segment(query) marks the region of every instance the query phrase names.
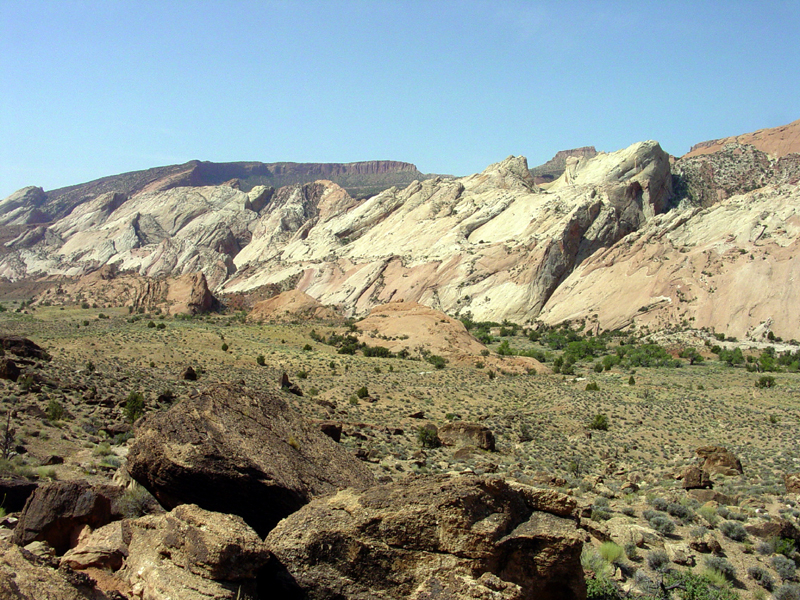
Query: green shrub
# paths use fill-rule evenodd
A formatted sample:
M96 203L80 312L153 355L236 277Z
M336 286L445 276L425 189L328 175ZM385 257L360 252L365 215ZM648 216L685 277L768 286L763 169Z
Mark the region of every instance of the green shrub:
M609 427L609 421L608 417L604 414L596 414L590 422L588 426L589 429L606 431Z
M310 344L306 343L303 347L302 350L307 352L313 350L312 346Z
M56 400L51 398L48 403L46 410L47 419L52 422L58 421L62 419L65 413L64 407Z
M261 366L265 366L265 357L262 353L256 357L256 361L257 365Z
M595 382L591 382L587 384L585 388L586 391L599 391L599 385Z
M299 370L296 374L298 378L303 380L307 379L308 375L307 371L303 370Z
M623 548L617 544L611 541L607 541L602 543L598 549L600 555L608 564L615 564L621 561L624 552Z
M707 505L704 505L697 509L697 513L706 520L710 527L715 527L718 521L717 511L711 506Z
M144 396L139 392L131 391L123 408L124 415L127 420L132 423L134 422L144 414Z
M756 388L771 388L775 386L775 376L762 375L755 383Z
M227 352L229 348L228 344L227 343L223 343L221 346L221 348L223 352Z
M366 386L362 386L362 387L358 389L355 393L357 397L363 399L368 397L369 393Z
M429 355L426 357L426 361L433 365L437 369L444 369L447 362L443 357L436 355Z
M417 436L419 441L422 446L426 448L437 448L440 444L437 431L434 426L422 426L418 428Z

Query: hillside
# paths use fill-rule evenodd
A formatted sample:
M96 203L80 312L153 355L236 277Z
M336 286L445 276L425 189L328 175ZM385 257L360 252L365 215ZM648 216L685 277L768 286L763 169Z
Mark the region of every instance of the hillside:
M217 163L193 160L181 165L171 165L105 177L89 182L44 192L41 188L27 187L0 202L0 225L43 223L65 217L77 206L105 194L114 193L127 197L142 193L163 191L178 187L195 187L214 186L226 184L246 192L257 186L277 187L326 179L338 183L356 197L371 195L395 185L405 186L417 179L426 178L413 164L394 161L370 161L350 163L302 163L282 162L272 163L250 162ZM16 210L24 205L25 211Z

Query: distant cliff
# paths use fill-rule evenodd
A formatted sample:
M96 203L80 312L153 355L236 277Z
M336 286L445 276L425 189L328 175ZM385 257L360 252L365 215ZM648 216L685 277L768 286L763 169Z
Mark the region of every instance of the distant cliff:
M422 180L426 178L414 164L396 161L370 161L347 163L303 163L281 162L276 163L244 162L219 163L193 160L184 164L159 167L110 176L84 183L45 192L36 202L37 212L28 223L53 221L68 215L77 205L106 193L113 192L129 197L141 192L152 192L163 191L177 187L198 187L228 183L232 186L246 192L258 185L270 186L276 188L288 185L307 183L322 179L330 180L344 188L352 197L359 198L375 194L394 186L405 187L414 180Z
M574 149L558 151L554 157L542 165L530 169L531 174L534 178L534 181L538 184L551 182L561 176L565 170L567 158L572 157L577 157L594 158L598 153L593 145Z

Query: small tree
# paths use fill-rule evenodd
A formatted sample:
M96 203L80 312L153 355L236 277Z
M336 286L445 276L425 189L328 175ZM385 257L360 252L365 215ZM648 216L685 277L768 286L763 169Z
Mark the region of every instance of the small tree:
M123 410L125 417L129 422L133 423L144 414L144 396L139 392L131 391L124 406Z

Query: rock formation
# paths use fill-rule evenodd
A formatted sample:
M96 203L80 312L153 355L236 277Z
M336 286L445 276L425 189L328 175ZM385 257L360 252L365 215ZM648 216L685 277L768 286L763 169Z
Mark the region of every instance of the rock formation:
M218 302L209 289L203 273L187 273L183 275L155 279L141 276L132 272L118 273L114 265L107 264L97 270L72 282L64 282L37 297L37 303L46 303L53 305L75 304L81 302L102 307L109 306L127 306L134 310L153 311L162 311L167 314L198 314L207 312L218 306Z
M800 119L789 124L773 128L759 130L752 133L733 136L725 138L701 142L692 146L690 152L686 154L684 158L709 154L720 151L725 146L732 143L753 146L759 150L774 157L780 157L794 153L800 153Z
M586 598L580 559L582 540L574 520L566 517L575 507L574 501L554 492L510 485L498 478L440 477L411 478L401 482L373 487L360 493L348 490L314 501L279 524L266 539L266 544L283 566L283 577L276 573L276 580L284 582L285 593L305 593L310 599L425 598L490 598L493 590L503 598L562 600Z
M658 330L682 323L697 328L707 328L740 338L749 336L761 339L769 333L788 339L800 339L800 324L794 316L795 310L792 300L800 294L796 277L799 257L795 251L800 230L800 188L795 185L781 185L734 196L706 209L688 207L659 216L620 242L595 254L575 269L548 301L540 317L546 324L595 315L601 329L619 329L632 325Z
M273 193L261 185L246 192L227 185L197 187L129 186L121 190L107 189L80 203L42 230L25 230L6 243L7 252L0 257L0 277L15 279L42 275L79 276L107 264L155 279L200 271L214 293L237 293L266 287L301 290L326 305L341 305L347 315L362 315L376 305L395 299L419 302L450 313L472 314L475 319L534 320L546 300L575 266L601 247L608 246L666 209L671 193L668 158L655 142L644 142L614 153L570 160L566 173L544 192L535 186L523 157L513 157L488 167L484 172L460 179L436 178L385 191L362 202L355 201L343 188L329 181L283 187Z
M179 403L163 413L152 413L136 426L136 436L128 456L128 469L132 477L144 486L168 509L187 503L195 503L208 510L238 514L263 537L281 519L297 510L314 497L348 486L362 487L373 483L372 475L363 464L291 409L279 394L255 394L242 387L220 384L207 390L195 399Z
M129 522L130 540L127 545L128 557L123 568L116 576L129 584L134 596L147 600L170 598L189 600L233 599L256 596L257 575L261 567L268 562L270 555L261 539L240 517L203 510L196 505L187 504L178 507L166 515L148 516Z
M287 322L301 320L316 319L328 321L343 321L344 319L333 309L325 306L307 294L297 290L291 290L265 300L257 302L247 317L247 321L260 322L268 321Z
M531 174L536 184L542 184L551 182L559 178L564 172L569 158L592 158L598 154L594 146L588 146L579 148L558 151L553 158L541 165L530 169Z

